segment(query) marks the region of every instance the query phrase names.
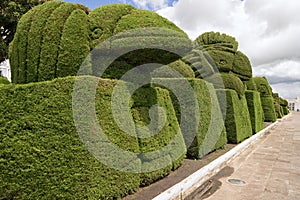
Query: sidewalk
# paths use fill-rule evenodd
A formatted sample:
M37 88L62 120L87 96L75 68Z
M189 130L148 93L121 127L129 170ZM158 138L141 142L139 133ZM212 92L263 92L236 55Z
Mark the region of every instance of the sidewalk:
M227 167L220 171L216 176L212 177L214 188L203 198L195 196L193 199L220 200L300 200L300 113L293 112L289 117L282 121L267 133L253 146L247 149L236 158L229 163ZM242 184L233 184L228 182L229 179L236 179L241 180Z

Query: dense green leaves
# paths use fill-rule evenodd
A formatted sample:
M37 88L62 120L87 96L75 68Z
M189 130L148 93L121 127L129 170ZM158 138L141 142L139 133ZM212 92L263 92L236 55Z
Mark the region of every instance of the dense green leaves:
M245 94L247 102L250 118L253 134L257 133L258 132L263 129L264 115L262 108L260 96L259 92L246 90Z

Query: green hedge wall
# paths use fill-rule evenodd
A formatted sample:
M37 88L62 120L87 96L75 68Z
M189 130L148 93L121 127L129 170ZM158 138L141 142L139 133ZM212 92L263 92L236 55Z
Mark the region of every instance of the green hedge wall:
M173 144L169 154L170 165L159 171L140 175L122 172L108 167L96 160L89 152L83 144L77 133L74 122L72 110L72 97L74 78L67 77L47 82L33 83L25 85L11 85L1 87L0 92L1 103L0 110L1 114L0 125L0 168L1 172L0 193L0 199L38 199L42 197L46 199L118 199L137 190L140 185L148 184L168 174L170 170L179 166L184 156L186 151L182 135L178 133L181 143ZM144 122L148 115L148 108L154 101L167 110L167 122L160 133L153 137L139 140L135 137L129 135L121 130L115 122L110 108L112 91L116 85L116 81L106 80L100 80L97 88L95 105L98 121L102 129L110 140L124 150L137 153L152 151L167 144L179 130L177 120L168 91L160 88L143 89L150 92L137 92L132 103L132 111L135 122ZM150 94L152 98L146 99L147 105L143 103L143 98ZM78 127L84 130L95 129L87 124L87 127ZM101 141L92 140L91 143L100 142L97 146L102 147ZM147 163L133 163L133 165L147 165ZM116 153L112 152L108 155L109 159ZM175 157L179 152L183 152L181 157ZM150 160L156 159L152 157L141 160ZM145 107L138 106L141 101ZM91 90L83 85L84 90ZM86 104L91 106L94 102ZM137 131L134 127L132 131Z
M0 199L37 199L41 198L50 199L111 199L120 197L137 190L140 183L139 175L121 172L107 167L96 160L86 149L79 138L74 125L72 110L72 96L74 80L73 78L56 79L50 82L46 82L15 86L5 86L0 89L1 106L0 133L0 168L1 172L0 195ZM106 85L98 87L97 95L103 97L107 97L107 92L111 92L114 84L112 81L105 81ZM101 106L97 107L98 118L106 117L107 109L104 105L110 104L110 101L102 99ZM128 148L128 142L135 143L126 139L123 133L122 137L124 149ZM106 132L116 134L116 131L113 126L106 126ZM138 151L138 144L136 140L135 147Z
M264 128L263 124L264 120L264 114L262 108L260 96L259 92L246 90L245 94L247 102L249 112L250 116L251 125L253 133L257 133L258 132Z
M214 75L207 78L205 80L213 84L216 89L232 89L236 91L239 96L244 95L245 93L245 87L242 81L237 77L233 74L229 73L215 73Z
M189 132L193 131L196 128L194 126L198 127L195 138L190 138L192 143L187 146L187 154L189 158L199 159L211 152L217 149L221 148L225 146L227 142L226 133L223 119L216 94L213 85L206 82L206 81L199 79L189 78L188 81L191 86L194 90L195 99L196 99L199 106L199 112L194 114L199 118L199 125L192 122L189 123L190 128L185 125L180 124L182 113L181 115L182 109L187 109L180 106L177 98L174 93L171 93L172 100L176 113L178 122L181 126L182 134L186 137L190 137ZM178 91L185 89L179 89L184 85L185 79L175 78L168 79L160 78L153 79L155 83L175 85ZM191 102L193 98L187 97Z
M263 97L261 96L262 107L264 112L264 117L266 122L275 122L277 119L274 103L274 100L272 96L267 97L263 96Z
M220 90L218 88L217 93L217 94L220 100L222 96L226 95L226 102L219 100L220 104L222 104L226 103L226 111L225 124L227 136L227 139L229 143L237 143L241 142L252 135L252 130L249 112L245 95L239 97L235 91L230 89Z
M241 52L239 50L235 55L235 59L234 59L232 72L236 74L237 76L243 80L249 80L252 76L252 67L250 62L247 56Z
M149 117L149 110L152 106L157 104L165 109L167 118L165 124L159 133L152 137L146 138L139 138L139 151L142 153L146 153L154 150L158 150L172 142L170 154L166 155L164 159L168 159L170 163L167 167L153 172L147 173L143 173L141 176L141 185L148 185L159 179L160 179L169 174L171 170L179 167L185 157L186 151L185 143L178 124L176 116L168 90L156 87L145 86L136 90L132 97L133 103L131 110L133 118L136 124L143 126L147 126L151 121ZM160 164L162 157L163 153L159 154L153 157L143 157L143 165L148 165L154 163ZM147 130L141 129L137 129L136 133L138 137L142 133L147 135L149 134ZM181 138L177 142L179 143L173 143L172 140L178 132ZM155 124L154 130L159 130L158 124ZM179 152L181 156L177 157L175 156Z
M245 85L247 90L258 91L254 78L250 78L249 80L245 81L243 81L244 85Z
M268 122L275 122L277 118L276 115L274 104L274 100L272 94L272 89L268 82L268 80L264 77L254 77L253 79L256 85L258 93L259 91L260 93L262 105L262 106L264 113L265 121Z

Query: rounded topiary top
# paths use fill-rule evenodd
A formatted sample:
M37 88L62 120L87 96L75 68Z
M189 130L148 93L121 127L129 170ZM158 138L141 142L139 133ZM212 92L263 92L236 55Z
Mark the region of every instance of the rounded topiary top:
M195 42L199 45L203 47L207 50L216 50L227 51L235 53L237 51L238 47L238 43L234 37L224 34L225 33L221 34L218 32L206 32L196 38Z
M237 75L237 76L243 80L249 80L252 76L252 67L250 62L247 56L241 52L239 50L235 55L235 57L233 63L232 72Z
M261 96L269 97L271 96L272 98L272 89L268 82L268 80L264 77L254 77L253 79L257 88L258 92L259 91Z
M70 75L76 75L78 69L90 50L89 43L89 30L87 13L89 9L81 5L55 1L42 4L35 7L22 16L18 24L17 29L11 48L10 60L12 73L12 81L15 83L24 83L48 80L58 77L62 77Z
M181 34L167 34L162 31L161 33L154 32L145 34L147 38L167 46L176 44L177 47L186 42L186 46L191 46L190 41L184 32L171 22L155 13L149 11L139 10L129 5L119 4L114 4L100 7L91 12L85 7L81 5L54 1L33 8L20 19L17 29L16 34L11 46L10 57L12 72L12 79L14 83L24 83L48 80L58 77L71 76L76 75L79 68L85 59L86 64L90 68L89 62L92 58L86 59L88 53L95 48L98 44L115 35L124 31L138 28L153 27L165 28ZM150 62L160 62L167 64L180 58L163 51L148 51L144 50L127 55L126 59L120 60L113 64L112 67L121 67L127 70L139 64ZM144 35L136 39L135 35L128 35L124 34L121 38L114 38L112 45L119 48L123 48L122 45L133 45L137 42L143 43L143 39ZM118 78L122 76L117 70L110 70L107 77L112 78ZM138 58L138 62L127 63L133 57ZM94 69L87 69L94 75L97 75ZM117 64L122 62L121 66ZM124 73L123 69L119 71Z

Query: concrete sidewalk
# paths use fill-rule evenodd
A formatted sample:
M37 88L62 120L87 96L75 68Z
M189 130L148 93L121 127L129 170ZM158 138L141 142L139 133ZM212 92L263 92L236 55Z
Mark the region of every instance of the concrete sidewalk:
M229 163L227 167L211 179L213 179L214 186L210 192L206 195L206 200L300 200L300 113L293 112L289 117L282 121L262 137L255 145L251 146ZM242 181L237 184L229 183L229 179L237 179ZM192 199L204 199L196 196ZM235 183L239 181L233 180Z

